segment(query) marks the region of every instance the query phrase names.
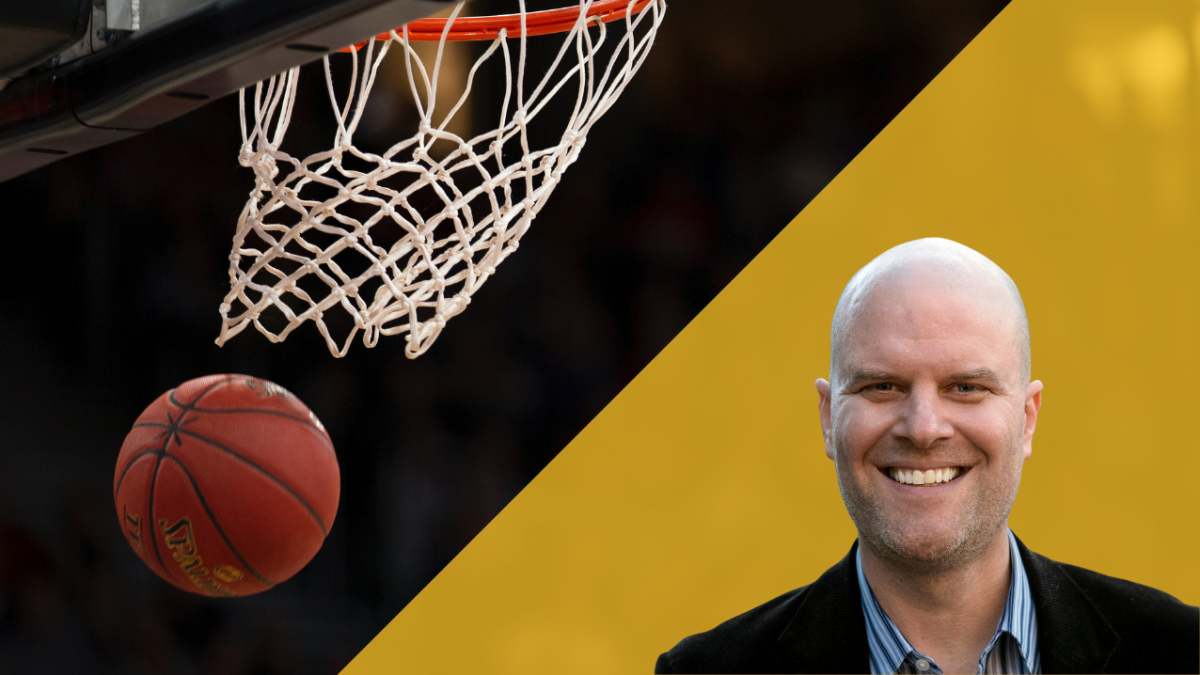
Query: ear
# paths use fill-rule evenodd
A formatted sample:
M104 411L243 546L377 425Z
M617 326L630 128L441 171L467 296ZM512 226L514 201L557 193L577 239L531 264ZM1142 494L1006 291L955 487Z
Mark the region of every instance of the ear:
M825 453L830 459L834 459L834 448L831 417L831 383L819 377L815 383L819 398L818 404L820 419L824 441Z
M1028 459L1032 452L1032 441L1041 404L1041 396L1044 385L1039 381L1031 381L1027 388L1024 406L1025 418L1023 441L1023 458Z

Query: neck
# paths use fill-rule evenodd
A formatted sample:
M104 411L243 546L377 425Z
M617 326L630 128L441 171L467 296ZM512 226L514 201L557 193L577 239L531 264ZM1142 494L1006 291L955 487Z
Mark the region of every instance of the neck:
M1003 613L1012 575L1007 523L990 543L969 560L960 561L944 569L926 569L917 571L878 554L860 537L860 554L864 574L879 604L914 649L933 658L945 673L976 672L979 656L993 636Z

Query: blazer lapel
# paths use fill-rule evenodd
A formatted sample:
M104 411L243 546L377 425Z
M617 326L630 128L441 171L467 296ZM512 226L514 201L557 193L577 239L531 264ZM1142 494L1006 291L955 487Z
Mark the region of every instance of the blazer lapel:
M1018 546L1028 577L1038 624L1038 640L1041 657L1041 669L1043 673L1066 673L1070 672L1103 673L1120 637L1079 587L1061 568L1060 564L1031 551L1018 539Z
M847 555L812 584L792 620L777 641L795 660L796 672L809 673L870 673L869 649L855 566L856 541Z

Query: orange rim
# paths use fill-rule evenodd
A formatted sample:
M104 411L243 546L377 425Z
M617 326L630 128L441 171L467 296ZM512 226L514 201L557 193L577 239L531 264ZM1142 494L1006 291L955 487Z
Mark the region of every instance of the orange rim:
M521 37L521 14L509 14L484 17L468 17L455 20L446 36L446 41L490 41L498 37L501 30L505 30L509 38ZM525 36L536 36L570 31L578 20L580 11L578 6L558 9L530 12L525 15ZM598 0L586 10L590 25L598 21L607 23L624 18L628 9L632 3L631 15L638 14L656 0ZM409 41L441 41L448 19L418 19L407 24ZM376 35L376 40L390 40L390 31ZM342 51L357 50L366 45L365 41ZM397 34L403 34L403 26L395 29Z

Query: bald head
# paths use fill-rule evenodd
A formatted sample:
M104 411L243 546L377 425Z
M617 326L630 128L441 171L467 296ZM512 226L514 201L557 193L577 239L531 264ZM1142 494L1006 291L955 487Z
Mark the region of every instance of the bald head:
M893 306L917 295L934 295L948 302L960 302L963 309L991 321L1004 322L1012 339L1013 349L1019 353L1022 380L1027 384L1031 376L1031 356L1029 326L1023 302L1015 283L999 266L975 250L947 239L927 238L901 244L883 253L858 271L848 282L839 299L833 318L831 336L831 381L839 379L839 358L849 341L862 334L874 308L882 304Z

